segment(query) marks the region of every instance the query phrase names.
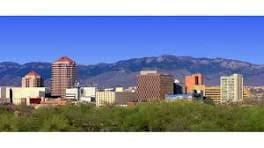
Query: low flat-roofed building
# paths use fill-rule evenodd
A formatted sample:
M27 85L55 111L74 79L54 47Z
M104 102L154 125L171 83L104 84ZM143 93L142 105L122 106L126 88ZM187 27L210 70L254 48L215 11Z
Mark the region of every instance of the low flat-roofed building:
M131 86L126 89L125 90L125 91L130 92L136 92L137 90L137 86Z
M66 89L66 100L76 101L87 102L95 102L96 93L97 89L96 87L82 87L78 88L72 88Z
M124 88L122 87L116 87L115 90L117 92L123 92L124 90Z
M95 97L96 95L97 88L95 87L82 87L81 89L83 90L82 95L84 96Z
M96 93L96 106L98 107L108 105L127 105L128 102L132 102L138 99L136 93L132 92L123 92L107 91L99 91L97 92Z
M20 104L21 104L21 99L34 98L44 98L47 91L47 88L43 87L35 87L27 88L15 87L13 88L12 89L12 96L13 104L17 105Z
M76 100L76 101L80 99L80 89L78 88L70 88L66 89L66 97L65 95L66 100Z
M205 95L205 87L207 86L203 85L194 85L193 87L193 91L196 91L197 93L201 93L199 94ZM192 93L191 92L191 94L192 94Z
M214 103L219 104L221 103L221 95L220 86L209 86L205 87L205 97L207 97L211 99Z
M81 90L81 94L80 101L85 102L95 102L97 88L95 87L82 87Z
M115 88L105 88L101 91L115 91Z
M45 99L43 98L28 98L28 104L30 105L41 104L41 102Z
M4 99L9 99L11 103L16 105L23 104L27 104L27 99L32 98L44 98L47 92L48 92L47 88L43 87L9 87L1 87L1 97L6 98Z
M46 98L40 103L43 105L56 105L54 106L59 105L64 105L68 102L67 101L60 98L55 99L51 98Z
M222 103L221 100L221 91L220 86L206 86L205 89L205 96L208 97L213 100L214 103L218 104ZM250 90L245 87L244 86L243 93L243 97L246 98L250 97L251 95L251 94Z
M173 95L165 95L165 100L168 101L172 101L183 100L187 100L191 101L193 98L192 94L177 94Z
M250 88L245 86L243 90L243 94L244 98L250 98L252 95L251 89Z
M43 107L58 106L63 106L67 104L67 101L60 98L55 99L53 98L44 98L46 99L42 99L39 105L38 102L34 104L30 104L37 109Z

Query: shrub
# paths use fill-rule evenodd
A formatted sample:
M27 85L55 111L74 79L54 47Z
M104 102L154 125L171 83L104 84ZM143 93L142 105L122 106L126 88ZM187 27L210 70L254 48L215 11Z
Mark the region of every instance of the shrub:
M200 102L180 101L174 102L162 102L142 103L135 106L126 108L122 107L107 106L101 108L97 108L93 105L86 104L70 105L59 107L54 107L40 108L34 111L31 107L21 106L15 107L15 111L11 111L4 107L0 107L0 131L42 131L46 132L53 131L79 131L88 132L92 131L99 132L103 132L107 131L114 132L118 131L125 132L143 132L147 131L156 132L162 131L167 132L196 131L202 132L213 131L264 131L264 110L263 106L253 105L255 106L231 105L213 105Z

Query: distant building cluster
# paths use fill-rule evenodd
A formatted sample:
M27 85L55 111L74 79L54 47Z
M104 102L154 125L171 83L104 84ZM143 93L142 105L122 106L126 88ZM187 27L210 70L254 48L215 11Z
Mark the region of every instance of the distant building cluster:
M77 80L77 63L68 57L61 57L52 64L51 71L51 88L44 87L43 82L43 78L37 72L33 71L28 72L21 80L21 87L1 87L0 89L1 103L7 103L17 105L21 104L30 105L37 107L55 105L64 105L68 103L80 103L85 102L94 104L98 107L109 105L127 106L128 105L143 102L159 101L166 100L164 101L187 100L198 100L209 99L218 104L224 103L241 102L251 95L249 89L244 87L243 76L239 74L234 74L230 76L222 76L219 78L220 84L219 86L205 86L204 75L200 73L188 75L185 78L184 84L182 83L172 75L160 72L156 70L142 70L137 76L136 86L132 86L128 88L121 87L111 88L100 88L93 86L80 86Z

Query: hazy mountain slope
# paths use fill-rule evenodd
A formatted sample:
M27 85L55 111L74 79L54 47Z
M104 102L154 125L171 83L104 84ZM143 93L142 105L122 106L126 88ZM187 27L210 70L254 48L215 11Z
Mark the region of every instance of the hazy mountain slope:
M152 57L138 58L120 61L112 64L83 65L78 65L78 74L79 80L82 85L88 85L95 84L102 87L123 86L130 86L136 84L136 76L139 71L143 69L156 69L168 73L172 74L178 79L183 80L185 75L193 73L200 72L204 74L206 79L206 84L210 85L214 85L219 84L219 77L222 75L228 75L234 73L240 73L244 75L246 85L264 85L264 65L258 65L236 60L218 58L214 59L204 58L180 57L175 56L171 55L166 55L164 56L156 57ZM16 63L10 62L2 62L0 65L0 85L12 85L19 86L21 77L31 70L34 70L41 74L45 79L45 84L48 85L50 84L51 69L51 63L46 63L34 62L21 65Z

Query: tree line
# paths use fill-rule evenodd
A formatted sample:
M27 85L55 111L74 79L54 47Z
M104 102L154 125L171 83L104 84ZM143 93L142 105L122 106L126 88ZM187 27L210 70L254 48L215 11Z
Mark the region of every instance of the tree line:
M179 132L192 131L196 132L219 131L264 131L264 109L262 105L254 105L250 106L240 105L217 105L198 102L180 101L173 102L164 102L142 103L134 106L124 107L109 106L97 108L94 105L88 104L68 105L59 107L45 107L37 109L26 106L14 106L10 107L4 106L0 106L0 131L23 132L58 132L56 131L63 132Z

